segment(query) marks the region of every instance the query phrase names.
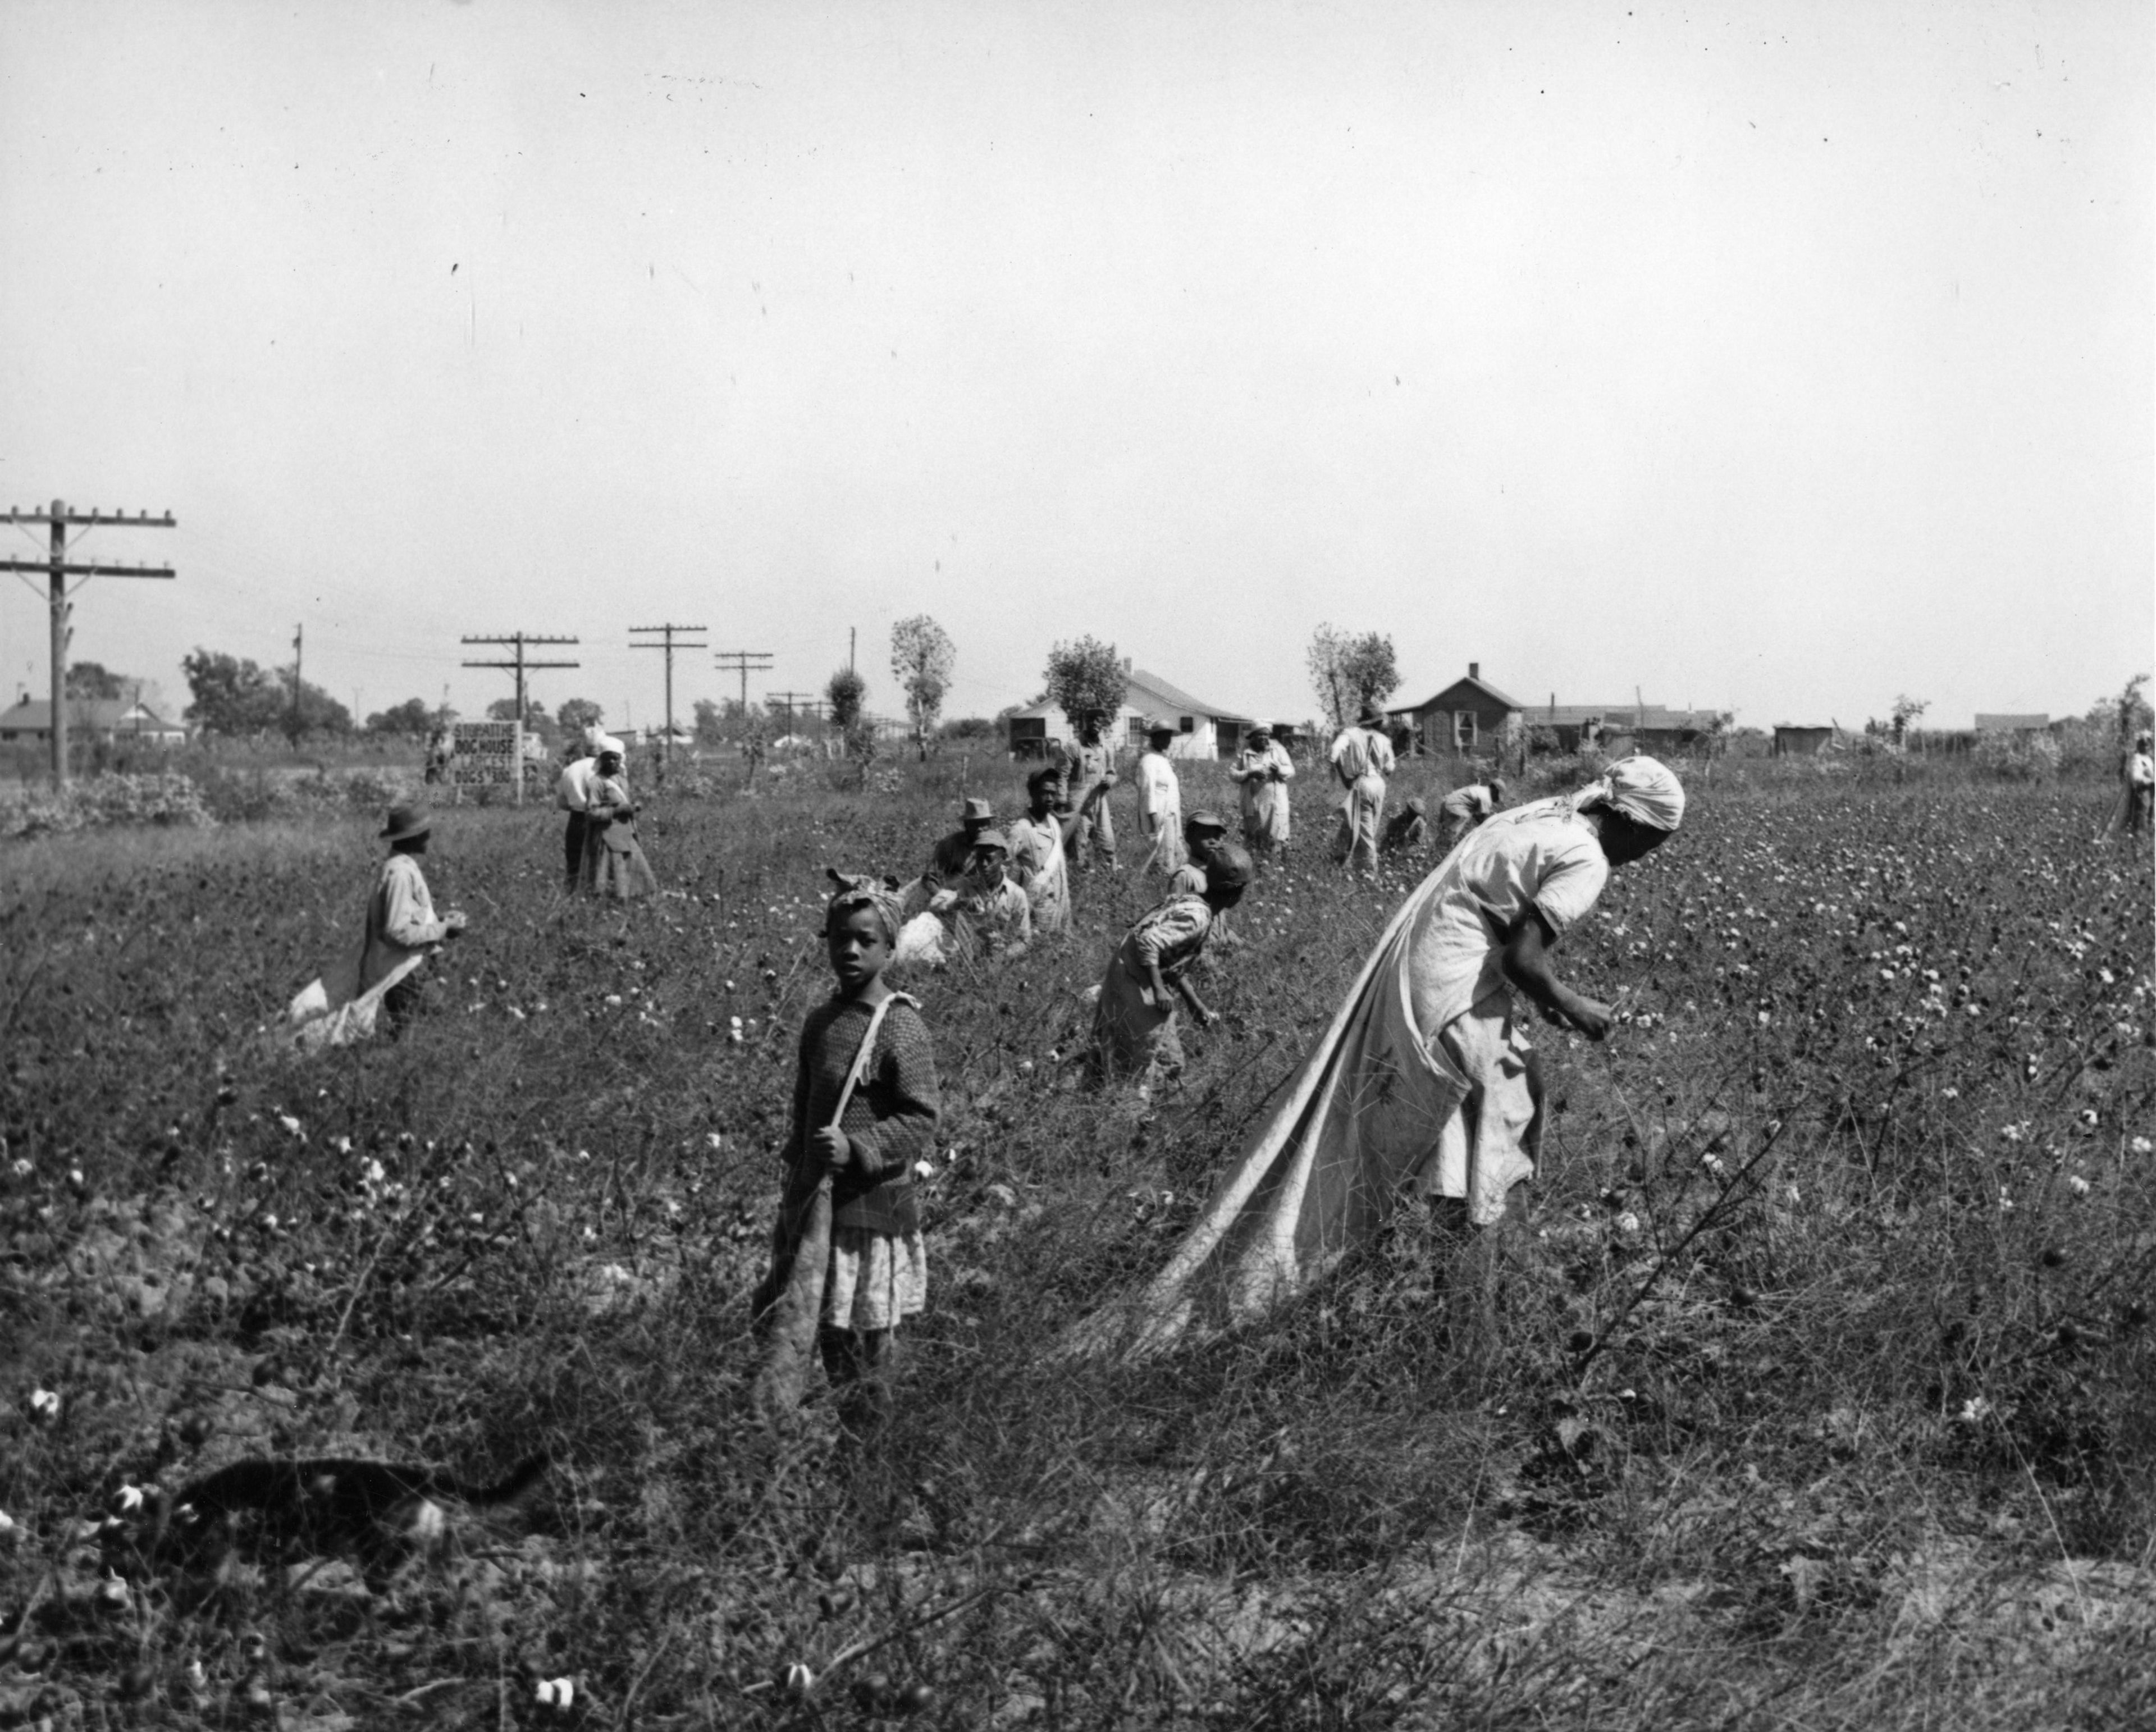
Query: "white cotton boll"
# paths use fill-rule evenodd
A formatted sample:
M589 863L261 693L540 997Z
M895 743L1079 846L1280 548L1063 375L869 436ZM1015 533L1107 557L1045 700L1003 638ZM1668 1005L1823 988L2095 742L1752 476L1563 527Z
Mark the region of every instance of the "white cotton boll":
M2078 1175L2069 1175L2066 1180L2066 1186L2071 1193L2077 1197L2087 1196L2092 1187L2087 1179Z
M1620 1233L1627 1236L1636 1234L1640 1231L1641 1224L1636 1214L1629 1210L1617 1216L1614 1225Z
M932 1178L937 1171L932 1162L927 1160L921 1160L915 1164L914 1172L916 1176L924 1180Z
M281 1113L278 1117L278 1123L285 1134L296 1139L303 1139L304 1135L301 1122L296 1116Z
M115 1499L115 1505L118 1514L127 1514L138 1512L144 1504L144 1494L141 1488L131 1483L123 1483L117 1490Z
M62 1404L61 1398L58 1393L42 1388L35 1388L31 1393L28 1403L33 1417L41 1422L49 1424L56 1421L60 1414Z

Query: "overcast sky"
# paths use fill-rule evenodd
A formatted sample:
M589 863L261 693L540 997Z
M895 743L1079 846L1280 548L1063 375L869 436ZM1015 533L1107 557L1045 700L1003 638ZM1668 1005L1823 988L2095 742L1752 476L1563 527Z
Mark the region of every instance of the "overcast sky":
M460 633L576 634L582 669L538 677L539 699L594 698L615 723L658 719L660 658L627 649L630 625L702 623L713 648L773 653L751 691L820 688L857 630L873 709L896 710L888 628L926 610L957 640L956 715L1029 698L1051 641L1091 633L1201 697L1249 714L1310 715L1303 651L1319 622L1392 635L1409 700L1481 662L1486 679L1522 700L1695 702L1756 725L1881 715L1906 691L1952 726L1979 710L2076 710L2151 663L2155 86L2145 4L1401 4L430 3L8 3L0 6L1 501L173 510L177 530L93 532L82 556L172 561L177 582L93 582L79 607L74 655L157 679L180 707L179 657L195 644L280 663L304 623L307 677L368 711L415 694L477 711L507 678L460 669ZM3 696L46 682L44 607L13 576L0 607ZM699 653L677 663L677 705L738 689Z

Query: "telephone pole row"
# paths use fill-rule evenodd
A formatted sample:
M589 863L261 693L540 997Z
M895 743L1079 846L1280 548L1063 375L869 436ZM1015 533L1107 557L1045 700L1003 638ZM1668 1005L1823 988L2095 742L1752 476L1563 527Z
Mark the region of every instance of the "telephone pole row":
M673 673L674 657L676 648L708 648L706 640L676 642L676 633L701 633L709 630L706 626L668 623L653 627L629 628L633 638L640 635L663 635L663 642L632 643L630 648L663 651L665 655L665 732L663 751L665 763L670 766L671 749L674 734Z
M176 520L168 510L157 518L142 510L131 518L124 514L101 514L94 506L87 512L70 512L61 500L54 499L49 511L23 512L10 506L5 521L50 525L49 556L44 562L0 559L0 571L44 573L47 576L50 637L50 731L52 777L55 790L65 788L68 775L65 676L73 605L67 597L66 579L71 576L87 577L103 576L172 579L177 576L172 567L78 563L66 561L68 526L175 527Z

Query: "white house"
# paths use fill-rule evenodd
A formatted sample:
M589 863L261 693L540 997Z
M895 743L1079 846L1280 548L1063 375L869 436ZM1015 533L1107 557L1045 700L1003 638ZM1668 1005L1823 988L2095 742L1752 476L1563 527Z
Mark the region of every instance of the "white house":
M109 741L135 740L156 746L182 746L187 739L186 728L160 718L144 704L116 699L65 699L67 723L71 739ZM50 701L24 697L0 716L0 744L44 742L49 739L52 725Z
M1113 732L1116 746L1136 751L1144 748L1147 725L1156 719L1175 729L1178 736L1168 749L1171 758L1227 758L1235 756L1251 719L1199 699L1158 676L1131 667L1127 661L1125 699L1115 718ZM1045 701L1013 711L1008 718L1008 741L1014 756L1045 757L1052 743L1076 744L1076 731L1060 707Z

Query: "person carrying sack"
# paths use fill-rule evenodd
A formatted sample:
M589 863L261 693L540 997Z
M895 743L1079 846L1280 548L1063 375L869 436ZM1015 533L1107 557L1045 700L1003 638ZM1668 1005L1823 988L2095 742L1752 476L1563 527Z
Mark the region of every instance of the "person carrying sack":
M900 925L896 897L881 884L860 880L842 886L826 909L824 935L838 991L806 1019L799 1045L784 1192L773 1232L772 1266L752 1300L752 1321L764 1350L752 1396L758 1412L774 1422L799 1403L813 1343L839 1397L841 1426L857 1440L875 1431L890 1414L895 1336L902 1320L926 1308L928 1269L912 1183L914 1164L932 1154L941 1101L932 1040L915 1001L886 983Z

